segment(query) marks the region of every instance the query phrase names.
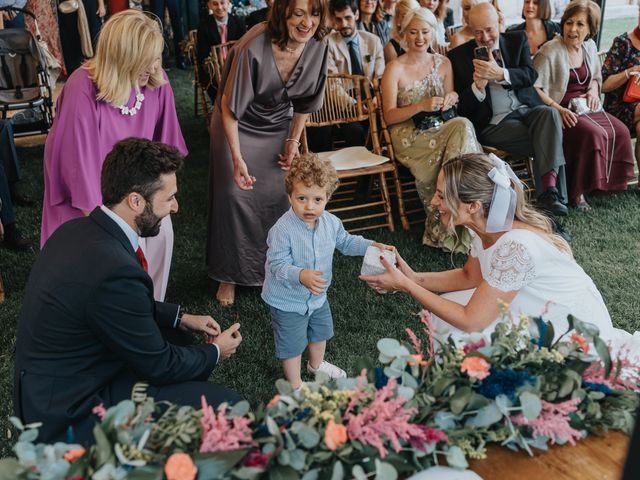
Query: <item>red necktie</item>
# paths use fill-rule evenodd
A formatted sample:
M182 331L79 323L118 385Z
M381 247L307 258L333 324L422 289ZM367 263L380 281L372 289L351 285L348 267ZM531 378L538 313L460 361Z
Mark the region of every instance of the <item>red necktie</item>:
M219 29L221 44L223 44L227 42L226 28L226 24L219 24ZM227 49L228 48L224 47L222 49L222 53L223 59L226 59L227 53Z
M143 251L142 251L141 247L138 247L136 251L136 257L137 257L140 264L146 273L148 273L148 263L145 256Z

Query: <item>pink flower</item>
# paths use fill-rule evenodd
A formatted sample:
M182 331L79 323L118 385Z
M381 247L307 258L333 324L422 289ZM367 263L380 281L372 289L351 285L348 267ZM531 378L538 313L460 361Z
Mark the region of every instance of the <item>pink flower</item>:
M475 378L481 380L489 376L490 372L490 365L485 359L481 357L471 356L472 357L467 357L463 360L460 368L461 372L467 373L469 377Z
M545 436L551 439L551 443L555 444L557 440L568 442L572 445L575 445L575 441L582 438L581 433L570 426L569 414L576 411L577 405L582 401L578 398L555 404L542 400L542 410L538 417L528 421L522 413L510 418L515 425L525 425L529 427L533 430L534 436Z
M474 342L465 344L463 348L464 353L467 354L473 351L477 350L486 346L486 342L484 338L481 338L478 342Z
M281 397L279 396L281 395L277 394L268 402L267 407L268 408L270 408L274 406L279 402Z
M105 408L103 403L100 403L100 404L93 407L92 412L93 414L97 415L100 419L100 421L103 421L107 411Z
M410 418L415 412L416 408L404 408L403 404L407 401L402 397L391 398L395 390L396 380L392 378L388 382L386 386L377 391L371 403L361 409L360 414L352 414L350 407L343 417L347 425L348 438L377 448L382 459L389 453L384 443L389 442L397 453L401 448L400 441L429 443L428 433L421 426L410 423ZM354 398L358 396L362 389L362 382L359 382Z
M266 470L271 456L271 453L264 454L258 451L252 451L244 458L243 462L243 466L256 468L262 470Z
M629 349L622 347L618 352L618 358L612 361L612 365L611 372L608 377L605 377L605 369L601 362L593 362L584 372L582 376L585 382L601 384L615 390L630 390L640 392L640 366L633 360L629 358Z
M408 439L409 444L413 447L421 451L426 451L426 447L441 442L448 443L448 437L443 431L435 429L422 425L416 425L421 430L422 436L413 436Z
M249 426L252 421L248 418L237 416L232 419L227 418L225 414L226 408L226 404L219 408L218 415L215 414L212 407L208 405L204 396L201 397L203 415L201 419L202 437L200 449L200 453L235 450L250 447L254 444Z

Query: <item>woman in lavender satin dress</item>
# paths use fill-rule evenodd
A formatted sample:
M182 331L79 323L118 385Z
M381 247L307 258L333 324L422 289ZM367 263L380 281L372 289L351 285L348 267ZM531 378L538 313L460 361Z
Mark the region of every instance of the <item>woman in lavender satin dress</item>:
M41 246L63 222L87 214L102 203L100 184L101 168L106 155L117 141L133 136L161 142L174 146L186 156L187 150L178 122L172 89L161 66L163 43L162 30L157 21L136 10L126 10L115 15L105 24L99 38L95 56L70 76L57 102L56 109L57 115L45 145L45 186L41 232ZM149 265L149 273L153 280L156 299L162 300L165 296L173 245L173 232L170 218L165 217L159 235L140 241Z

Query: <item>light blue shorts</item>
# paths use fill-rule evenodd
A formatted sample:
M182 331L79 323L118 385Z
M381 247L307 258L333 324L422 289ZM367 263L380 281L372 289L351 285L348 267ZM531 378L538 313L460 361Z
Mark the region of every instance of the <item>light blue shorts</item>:
M294 358L302 354L309 343L327 340L333 336L333 322L329 304L327 300L320 308L307 315L302 315L297 313L280 310L274 307L270 307L272 323L274 334L276 357L280 359Z

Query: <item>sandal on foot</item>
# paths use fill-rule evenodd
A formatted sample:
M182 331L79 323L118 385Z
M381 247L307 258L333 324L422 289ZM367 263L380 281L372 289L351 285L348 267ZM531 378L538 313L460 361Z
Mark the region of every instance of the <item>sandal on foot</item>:
M233 305L235 300L235 285L228 283L220 283L216 296L217 301L224 307L229 307Z
M592 207L588 204L586 200L582 200L576 205L575 209L579 212L586 213L591 211Z

